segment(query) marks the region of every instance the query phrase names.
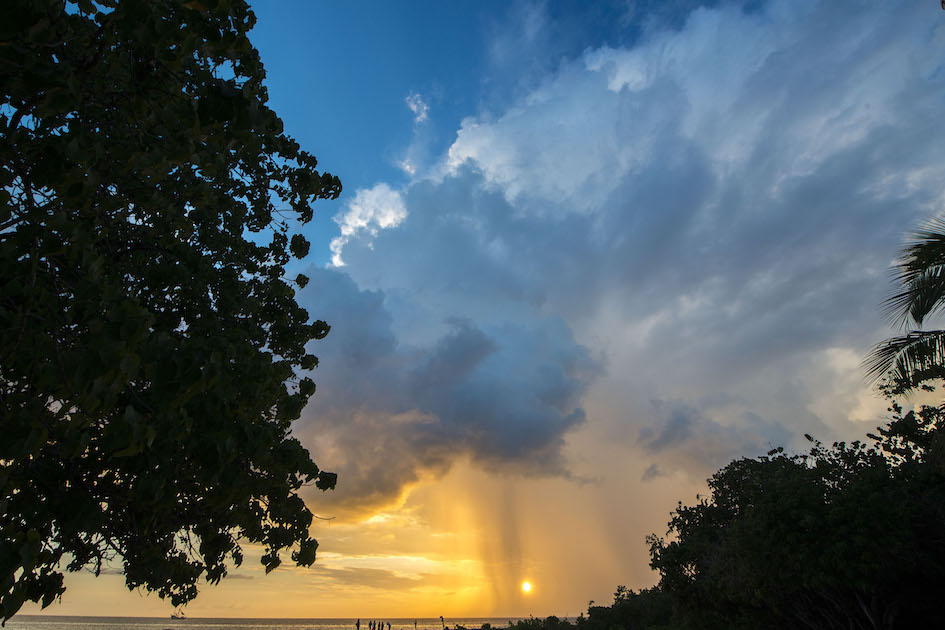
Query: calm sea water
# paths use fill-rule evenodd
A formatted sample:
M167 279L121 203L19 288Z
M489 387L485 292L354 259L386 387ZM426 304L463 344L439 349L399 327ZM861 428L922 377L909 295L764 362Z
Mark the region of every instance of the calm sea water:
M24 615L15 617L7 622L6 627L12 630L228 630L355 630L355 619L264 619L190 618L183 620L172 620L168 618L37 616ZM506 628L510 622L518 619L519 618L447 618L445 622L448 630L460 625L470 630L477 630L487 622L494 628ZM421 618L417 620L417 630L443 630L440 618ZM411 619L383 619L391 622L391 630L413 630L415 621ZM361 630L368 630L368 619L362 619Z

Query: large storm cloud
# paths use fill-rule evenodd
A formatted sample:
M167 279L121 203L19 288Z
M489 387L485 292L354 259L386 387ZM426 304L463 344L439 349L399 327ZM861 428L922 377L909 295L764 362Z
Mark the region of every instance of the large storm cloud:
M782 1L747 9L738 4L696 9L674 28L648 29L629 48L601 47L565 59L504 111L465 119L448 151L399 190L384 182L354 195L355 203L337 221L348 228L334 249L337 267L315 271L301 299L314 315L332 322L333 331L313 349L320 356L319 391L297 429L321 463L343 473L333 507L366 509L394 502L417 481L444 474L458 458L516 473L582 477L565 455L569 436L584 429L627 444L629 455L649 463L646 479L677 469L704 475L734 456L751 455L810 431L826 439L857 432L856 421L873 419L868 391L855 371L861 354L886 332L876 308L887 288L885 272L906 229L945 206L945 171L941 125L945 90L945 37L930 3Z

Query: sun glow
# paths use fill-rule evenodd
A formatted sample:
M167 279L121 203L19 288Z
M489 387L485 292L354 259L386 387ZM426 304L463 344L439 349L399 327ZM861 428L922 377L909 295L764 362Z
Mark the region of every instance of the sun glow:
M532 586L530 582L526 581L522 583L522 590L526 593L530 592L532 590Z

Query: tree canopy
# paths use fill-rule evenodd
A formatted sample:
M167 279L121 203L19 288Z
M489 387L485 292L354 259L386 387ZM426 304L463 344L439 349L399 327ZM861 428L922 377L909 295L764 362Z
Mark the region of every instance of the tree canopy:
M280 118L268 107L264 68L247 35L255 19L244 0L11 0L0 24L0 349L0 617L9 619L27 599L47 605L64 592L63 572L88 568L98 574L112 558L122 563L128 588L143 587L180 606L195 597L200 576L215 584L242 561L241 542L261 543L267 572L280 564L280 552L289 549L298 565L313 563L317 543L308 532L313 516L297 493L304 484L333 489L336 475L319 470L289 429L316 387L307 374L318 362L307 346L329 332L327 323L311 320L295 300L293 286L304 286L306 277L284 278L288 262L306 256L309 244L295 229L313 218L312 202L340 195L339 178L316 170L316 159L285 134Z
M661 573L660 590L672 597L682 628L866 628L925 627L938 618L937 587L945 581L945 541L940 532L945 518L945 463L936 448L936 435L945 428L945 409L930 406L904 414L896 405L894 419L878 432L875 445L838 443L829 448L817 443L808 454L790 455L778 448L762 458L735 460L709 479L710 495L693 506L678 506L669 524L671 537L650 536L652 566Z

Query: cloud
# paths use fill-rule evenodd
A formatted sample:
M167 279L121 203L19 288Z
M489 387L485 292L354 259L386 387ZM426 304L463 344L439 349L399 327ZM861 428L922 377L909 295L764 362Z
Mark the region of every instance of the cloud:
M654 463L648 466L641 477L641 481L649 481L656 478L663 476L665 474L662 470L658 465Z
M748 412L741 417L726 414L727 425L713 419L707 412L680 401L654 401L654 423L639 430L639 442L647 454L660 458L662 466L657 463L651 464L644 473L643 480L647 480L660 476L664 468L681 469L700 474L707 470L718 469L735 458L759 456L774 447L787 443L791 435L786 428L766 420L754 413Z
M411 92L405 99L405 103L410 110L414 115L414 120L415 124L419 124L428 119L429 107L427 103L422 99L421 95L415 92Z
M313 574L316 582L320 583L324 582L332 585L355 586L368 588L401 592L416 587L424 581L422 577L406 576L385 569L361 567L357 568L328 568L321 564L315 564Z
M419 481L444 474L458 459L469 458L483 465L530 474L569 475L561 450L567 433L586 420L579 401L599 368L586 350L574 342L567 327L554 317L529 322L527 327L512 322L480 324L459 316L443 320L437 333L407 344L382 292L359 289L348 275L336 269L309 269L310 283L300 294L300 303L332 324L330 336L312 347L319 357L318 392L295 429L318 455L319 464L342 474L344 490L319 500L331 509L352 513L399 502L404 492Z
M396 227L406 218L407 212L399 192L390 188L386 183L381 183L370 189L358 189L354 198L347 203L347 208L333 218L340 228L340 236L333 238L329 245L332 256L332 265L339 267L344 266L341 254L344 247L355 236L366 234L370 236L376 235L378 230Z
M336 503L363 510L396 501L422 480L443 476L458 459L521 474L582 476L567 458L566 443L577 432L625 446L627 455L647 462L647 479L682 471L700 479L732 457L753 455L809 432L826 439L855 432L870 415L866 386L830 365L862 353L885 332L877 307L887 289L885 272L906 228L945 205L945 160L942 155L941 103L945 95L945 39L924 5L875 2L853 8L846 3L776 0L750 9L731 4L693 10L671 28L645 28L631 46L601 46L560 61L502 112L464 120L434 177L417 178L397 193L384 184L358 194L339 220L343 233L331 246L341 270L317 271L302 297L310 312L333 323L333 333L314 349L321 357L319 391L298 429L324 465L342 472ZM856 413L841 413L838 400L858 405ZM541 41L542 18L537 14L534 41Z
M402 170L408 175L412 176L416 174L417 168L415 164L408 158L404 158L398 162L398 167Z
M245 573L229 572L226 577L227 580L250 580L255 579L255 575L250 575Z

